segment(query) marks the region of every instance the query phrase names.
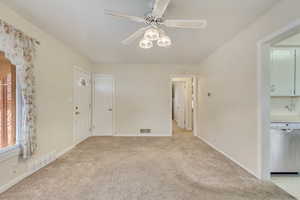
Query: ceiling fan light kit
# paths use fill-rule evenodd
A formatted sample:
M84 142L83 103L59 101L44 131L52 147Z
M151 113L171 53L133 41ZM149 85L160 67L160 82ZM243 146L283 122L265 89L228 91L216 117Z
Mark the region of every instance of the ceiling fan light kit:
M158 30L154 28L152 28L148 29L145 33L144 38L151 41L155 41L159 39L160 38L160 34Z
M164 31L160 30L157 28L151 28L147 30L146 29L144 36L144 38L142 38L139 44L140 48L147 49L149 49L153 47L153 42L157 41L157 45L160 47L168 47L172 44L171 39L167 36L165 35Z
M149 40L145 39L142 39L139 44L140 48L147 49L149 49L153 47L153 42Z
M177 28L201 29L206 28L207 24L207 20L166 20L162 18L171 0L154 0L154 5L151 14L143 18L141 17L132 16L116 12L115 11L105 10L105 14L125 18L138 23L143 23L148 26L141 28L121 42L125 45L128 45L140 37L144 35L139 44L140 47L144 49L149 49L153 47L153 42L157 40L157 45L160 47L168 47L172 45L172 41L171 40L160 27L162 26Z
M170 37L169 37L165 35L166 36L162 36L162 37L158 39L157 44L159 47L168 47L172 45L172 41L171 41Z

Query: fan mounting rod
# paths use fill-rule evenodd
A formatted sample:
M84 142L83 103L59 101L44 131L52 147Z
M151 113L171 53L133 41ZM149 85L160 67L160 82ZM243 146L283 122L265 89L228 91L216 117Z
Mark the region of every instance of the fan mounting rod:
M163 19L161 18L155 17L151 15L149 15L145 17L145 24L148 25L153 25L157 26L162 24L163 23Z

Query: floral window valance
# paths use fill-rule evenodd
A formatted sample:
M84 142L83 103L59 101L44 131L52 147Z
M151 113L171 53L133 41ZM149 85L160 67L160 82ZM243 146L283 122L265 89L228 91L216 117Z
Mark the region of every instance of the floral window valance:
M12 64L16 66L17 75L18 79L18 83L20 88L21 103L20 118L18 126L19 127L18 136L18 143L21 147L22 157L25 159L29 158L35 151L37 147L36 140L36 120L35 97L35 88L34 66L33 62L35 57L36 52L36 48L38 41L28 36L21 31L17 29L0 19L0 51L4 52L6 58L9 59Z

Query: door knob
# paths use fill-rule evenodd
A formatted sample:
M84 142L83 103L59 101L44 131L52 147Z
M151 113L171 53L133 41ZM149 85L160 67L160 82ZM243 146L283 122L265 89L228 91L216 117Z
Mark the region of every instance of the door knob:
M110 111L110 112L114 110L111 108L107 110Z
M81 112L77 111L76 110L75 115L79 115L80 113Z

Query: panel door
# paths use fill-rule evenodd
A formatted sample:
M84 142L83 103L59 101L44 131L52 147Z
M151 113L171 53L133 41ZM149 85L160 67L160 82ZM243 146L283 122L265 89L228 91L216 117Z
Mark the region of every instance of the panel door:
M271 96L294 96L295 72L295 49L287 48L274 48L271 52L271 70L270 68L271 76Z
M185 128L185 107L186 93L185 95L186 89L185 91L186 83L184 82L175 82L174 87L175 94L174 95L175 113L175 119L177 123L178 127L179 127L183 129Z
M92 90L91 85L91 74L88 72L83 71L78 69L74 69L74 124L74 137L75 143L78 143L82 141L91 135L91 99L92 93L91 95Z
M112 136L114 131L113 130L113 110L114 110L113 106L114 82L113 77L109 76L95 76L94 85L94 107L93 111L94 115L93 127L94 129L93 131L94 135L103 136Z

